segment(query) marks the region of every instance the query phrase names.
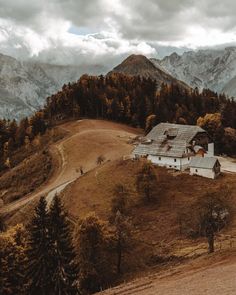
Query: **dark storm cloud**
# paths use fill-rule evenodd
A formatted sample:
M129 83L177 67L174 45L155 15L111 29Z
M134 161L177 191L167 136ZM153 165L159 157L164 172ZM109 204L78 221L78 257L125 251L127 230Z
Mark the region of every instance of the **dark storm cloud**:
M127 38L141 38L146 40L169 41L175 41L185 37L189 26L201 26L206 29L218 29L226 32L229 31L234 30L236 23L235 13L236 9L236 1L232 0L221 1L217 0L173 0L169 1L165 0L149 0L144 2L143 0L125 0L128 17L123 17L119 12L115 14L115 18L119 27L120 32Z
M127 39L135 39L163 41L176 40L184 36L189 25L201 25L226 31L234 29L236 22L235 16L236 6L236 1L232 0L218 1L220 0L157 0L113 0L108 1L104 0L92 0L88 1L80 0L53 0L49 1L43 0L39 1L19 0L0 0L0 18L7 19L20 23L39 31L46 26L45 22L47 18L58 18L70 21L75 26L101 29L106 29L106 18L112 19L120 33Z
M76 59L103 60L105 56L119 57L133 53L141 53L154 56L159 51L168 53L178 47L180 52L186 48L194 48L221 45L225 43L231 44L236 41L236 20L235 16L236 6L236 0L122 0L13 0L0 0L0 51L17 56L37 56L46 60L54 58L60 62Z
M45 0L38 1L34 0L0 0L0 18L12 20L12 21L26 26L35 29L36 31L40 31L44 29L47 24L47 19L50 20L50 18L57 19L57 18L67 20L79 26L97 26L102 20L105 11L102 0L85 1L83 0L53 0L49 1Z

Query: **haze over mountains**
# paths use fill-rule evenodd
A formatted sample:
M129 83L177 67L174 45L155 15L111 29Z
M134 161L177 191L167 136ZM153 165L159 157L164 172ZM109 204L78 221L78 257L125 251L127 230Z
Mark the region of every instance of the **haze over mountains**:
M21 62L12 57L0 54L0 118L14 118L18 119L29 115L44 105L47 97L58 91L65 83L77 81L81 75L87 71L93 74L98 74L105 70L102 67L94 66L90 68L86 67L86 68L75 66L61 66L42 63L25 62Z
M208 88L219 93L223 92L228 95L236 97L236 47L229 47L221 50L214 50L210 49L204 50L186 52L181 55L174 53L160 60L152 58L150 60L142 55L131 55L108 73L119 72L131 75L138 75L156 80L158 86L163 82L169 84L176 83L182 87L189 89L188 85L193 88L198 87L199 89ZM70 82L77 81L82 74L85 73L97 75L102 74L106 74L109 68L108 64L101 65L89 66L63 66L48 64L37 62L21 62L12 57L0 54L0 117L18 119L31 114L36 110L43 106L47 97L61 89L64 84Z

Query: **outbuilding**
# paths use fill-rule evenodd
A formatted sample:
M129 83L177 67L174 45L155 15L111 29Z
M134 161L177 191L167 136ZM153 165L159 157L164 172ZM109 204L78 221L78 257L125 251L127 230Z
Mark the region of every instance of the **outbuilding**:
M221 166L219 160L215 157L193 157L190 162L190 166L189 164L190 170L190 175L197 175L213 179L217 178L220 174L221 170Z

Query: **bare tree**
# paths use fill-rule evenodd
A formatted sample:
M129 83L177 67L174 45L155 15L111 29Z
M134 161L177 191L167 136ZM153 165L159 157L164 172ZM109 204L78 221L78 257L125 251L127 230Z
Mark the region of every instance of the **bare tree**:
M215 234L225 227L229 220L230 214L230 205L227 200L228 191L221 191L214 192L209 192L204 195L202 199L198 202L197 207L198 212L199 216L199 234L206 236L208 243L208 249L209 253L213 253L214 251Z
M102 155L101 155L97 157L97 162L96 160L97 165L101 165L105 160L105 157Z

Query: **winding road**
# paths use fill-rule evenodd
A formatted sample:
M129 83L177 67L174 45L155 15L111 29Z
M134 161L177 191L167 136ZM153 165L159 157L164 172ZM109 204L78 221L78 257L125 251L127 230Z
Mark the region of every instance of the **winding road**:
M8 214L17 210L32 201L42 196L45 196L49 204L56 193L60 193L66 186L80 177L80 167L83 167L84 172L87 172L97 167L96 161L98 156L103 155L106 160L114 160L129 154L132 150L132 145L128 143L131 138L135 137L139 132L135 129L121 124L100 120L82 120L65 123L59 127L68 132L68 136L58 142L51 145L50 150L53 159L53 163L58 163L53 170L53 174L47 182L40 187L34 192L16 201L1 207L0 210L0 214Z

